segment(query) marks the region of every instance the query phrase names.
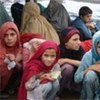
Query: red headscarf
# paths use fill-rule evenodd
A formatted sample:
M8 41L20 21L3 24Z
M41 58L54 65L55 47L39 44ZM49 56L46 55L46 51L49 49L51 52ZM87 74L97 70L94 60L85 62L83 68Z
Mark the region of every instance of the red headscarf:
M19 91L18 98L20 100L26 100L26 95L27 95L25 87L25 82L31 78L29 77L33 77L32 76L40 73L41 72L49 72L57 62L58 61L60 52L58 47L56 43L51 41L46 41L42 43L36 52L33 56L29 61L30 62L27 62L24 72L22 80ZM43 53L44 53L46 49L49 49L47 48L51 48L55 49L57 56L55 60L52 65L48 67L44 64L43 63L40 58Z
M65 44L66 43L67 43L71 37L75 34L79 34L79 32L76 28L72 27L69 27L65 29L60 33L60 36L61 42L64 46Z
M20 41L19 32L17 26L12 22L7 22L3 24L0 29L0 72L1 78L0 87L1 85L0 91L1 91L5 88L10 77L12 72L12 70L8 70L7 66L4 62L5 56L7 53L11 53L15 55L16 57L17 55L21 50L20 43ZM9 29L12 29L16 32L17 36L17 41L15 46L11 47L7 47L4 41L4 35Z
M21 38L20 36L21 40L21 44L23 45L24 43L29 41L34 38L38 38L43 39L43 37L39 34L27 33L23 34L21 34Z

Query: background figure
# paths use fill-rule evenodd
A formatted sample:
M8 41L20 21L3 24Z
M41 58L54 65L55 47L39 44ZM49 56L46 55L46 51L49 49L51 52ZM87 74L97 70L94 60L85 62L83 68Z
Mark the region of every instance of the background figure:
M28 2L28 4L27 2L25 6L24 6L22 18L21 31L21 33L26 33L30 32L33 33L37 33L41 34L42 37L48 40L52 40L59 44L60 42L59 38L56 32L52 26L44 17L40 15L40 10L37 4L32 2Z
M84 51L80 44L81 43L80 41L80 37L79 33L80 34L78 30L72 27L69 27L65 29L61 32L60 36L61 42L62 43L58 46L60 47L61 55L61 56L58 62L61 66L62 72L62 78L60 82L60 88L61 88L58 94L61 94L64 89L72 90L77 91L81 90L80 89L80 84L76 84L74 81L74 74L81 61L82 57L84 53Z
M6 89L7 85L11 85L9 86L12 87L14 86L14 81L15 83L18 78L17 74L15 73L19 73L19 72L21 69L22 68L21 63L22 58L21 49L22 51L20 44L20 38L18 29L14 23L12 22L7 22L3 24L0 29L0 79L1 77L0 86L0 91L5 91L3 90L7 91ZM13 84L8 84L8 82L12 83ZM15 76L16 76L16 78L11 78ZM10 80L10 78L12 79L14 80Z
M31 57L33 55L40 44L42 42L45 41L40 34L26 33L25 34L21 34L21 38L20 36L21 40L21 43L23 47L22 53L23 57L22 55L23 59L23 67L24 67L26 63ZM31 44L29 43L31 42ZM31 40L32 40L33 41L31 41ZM40 41L39 42L39 40L40 40ZM43 40L44 41L42 41L42 40Z
M70 25L70 19L69 15L67 11L62 4L63 2L63 0L50 0L50 2L46 9L45 10L43 14L43 15L52 25L57 32L58 33L60 33L63 29L68 28L66 27Z
M74 78L76 83L78 83L82 82L82 86L81 95L80 99L91 100L99 100L100 98L100 97L98 99L98 95L100 96L100 94L98 94L98 91L100 88L100 81L99 83L100 79L100 31L99 31L95 33L92 40L92 49L86 53L83 57L80 65L75 74L75 77Z
M25 4L25 0L0 0L3 4L7 12L12 19L13 20L11 12L11 7L14 3L18 2L19 4L23 4L24 5Z
M5 8L1 2L0 0L0 28L2 25L3 24L8 21L12 21L10 16L8 14Z
M17 3L12 4L11 8L11 12L14 22L17 26L20 31L21 21L22 14L23 8L23 4L20 4L19 2L15 2Z
M38 49L35 53L27 63L25 67L25 68L22 80L19 91L18 98L20 100L25 99L29 99L29 100L31 99L40 100L44 99L42 100L53 100L53 99L56 95L56 93L59 89L59 82L58 78L59 77L55 78L50 74L53 73L60 72L60 68L57 63L57 66L56 64L59 58L59 53L60 55L59 49L56 43L51 41L46 41L44 42L40 45ZM37 92L41 94L42 95L38 95ZM39 88L38 90L36 89ZM60 75L59 73L58 75Z
M81 38L79 38L83 41L86 40L91 39L93 34L92 31L93 30L95 30L96 33L97 29L95 25L91 22L92 14L93 13L91 9L89 7L85 6L84 6L80 8L79 12L79 16L72 22L72 26L76 28L80 31Z

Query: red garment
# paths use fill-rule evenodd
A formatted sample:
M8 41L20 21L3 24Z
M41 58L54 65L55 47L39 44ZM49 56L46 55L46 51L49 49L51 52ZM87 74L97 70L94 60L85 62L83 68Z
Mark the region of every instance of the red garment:
M23 34L21 34L20 39L21 37L21 42L22 46L24 43L29 41L34 38L38 38L43 39L41 35L39 34L27 33Z
M46 41L44 42L40 45L38 49L28 62L27 62L24 72L21 83L19 90L18 96L18 100L26 100L27 93L26 92L25 86L25 82L29 80L32 76L40 73L41 72L49 72L52 68L57 62L58 61L60 52L58 47L56 43L51 41ZM43 64L40 58L43 53L44 53L46 49L49 49L47 48L51 48L55 49L57 56L54 62L51 66L47 67L47 66Z
M65 45L65 43L67 43L71 37L75 34L79 34L80 35L78 30L76 28L72 27L69 27L65 29L60 33L60 38L63 45Z
M5 56L6 54L11 53L15 55L16 57L18 53L21 52L20 41L19 32L16 26L13 22L7 22L3 24L0 29L0 91L3 91L5 88L8 82L13 70L8 70L7 66L4 62ZM4 41L4 36L5 32L9 30L10 29L12 29L16 31L17 37L17 42L15 46L11 47L6 46L5 42Z
M92 40L88 40L81 42L81 45L86 53L88 51L92 48Z

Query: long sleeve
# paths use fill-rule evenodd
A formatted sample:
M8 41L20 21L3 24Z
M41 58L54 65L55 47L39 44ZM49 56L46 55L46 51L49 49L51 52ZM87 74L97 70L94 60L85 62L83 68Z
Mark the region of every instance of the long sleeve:
M85 36L86 39L91 39L92 37L92 33L87 27L85 23L78 17L72 22L72 26L76 28L81 32L79 33L84 35L82 36Z
M82 82L82 81L84 78L84 72L88 67L92 65L92 59L93 61L91 51L87 52L83 57L81 63L78 68L75 74L74 79L76 83Z
M40 81L35 79L35 76L32 76L25 84L25 88L29 91L33 90L35 87L39 86Z

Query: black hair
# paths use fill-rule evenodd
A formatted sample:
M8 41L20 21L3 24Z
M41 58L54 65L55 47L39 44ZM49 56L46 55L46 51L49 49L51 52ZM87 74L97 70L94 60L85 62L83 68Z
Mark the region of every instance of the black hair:
M79 12L79 16L84 16L88 14L92 14L93 13L91 9L89 7L85 6L84 6L80 8Z

